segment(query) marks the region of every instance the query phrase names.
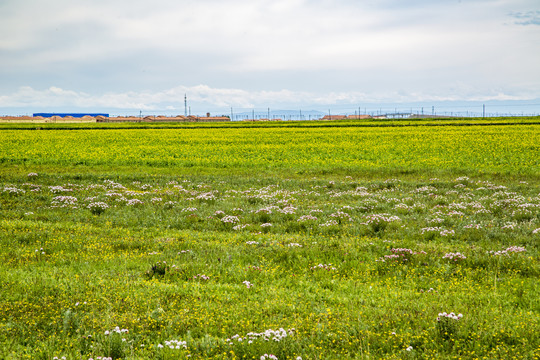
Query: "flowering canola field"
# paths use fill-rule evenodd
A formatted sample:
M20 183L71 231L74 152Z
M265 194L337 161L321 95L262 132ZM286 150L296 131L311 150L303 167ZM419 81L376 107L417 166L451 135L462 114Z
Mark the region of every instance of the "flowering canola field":
M326 128L269 128L0 131L0 359L414 359L538 359L540 355L539 258L540 230L539 127L534 125L482 127Z

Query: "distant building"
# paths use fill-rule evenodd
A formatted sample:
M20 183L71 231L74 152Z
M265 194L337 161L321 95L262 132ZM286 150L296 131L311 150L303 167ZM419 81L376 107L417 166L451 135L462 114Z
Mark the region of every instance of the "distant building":
M346 118L351 119L370 119L373 117L370 115L350 115Z
M326 115L321 119L324 120L340 120L347 119L347 116L345 115Z
M94 117L101 116L109 118L109 114L103 113L34 113L33 116L34 117L52 118L53 116L57 116L63 118L67 117L80 118L87 116Z
M202 122L218 122L231 121L229 117L225 116L216 116L212 117L209 116L205 117L197 117L195 121Z
M204 117L194 116L190 115L186 117L187 116L178 115L174 117L169 117L161 115L151 115L143 117L144 118L138 117L106 117L101 115L96 117L96 122L217 122L230 121L230 118L226 116L216 116Z

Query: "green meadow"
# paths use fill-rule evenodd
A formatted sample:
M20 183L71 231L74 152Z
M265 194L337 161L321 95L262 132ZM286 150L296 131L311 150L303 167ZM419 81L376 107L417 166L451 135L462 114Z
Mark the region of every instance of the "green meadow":
M69 124L0 124L0 359L408 359L540 359L540 329L540 126L535 118L473 120L371 121L203 124Z

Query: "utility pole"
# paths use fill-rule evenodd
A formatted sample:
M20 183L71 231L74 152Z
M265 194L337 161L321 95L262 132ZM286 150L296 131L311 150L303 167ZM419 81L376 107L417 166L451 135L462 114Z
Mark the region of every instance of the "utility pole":
M233 113L233 109L231 106L231 121L233 121L233 115L234 117Z
M270 119L270 108L266 109L268 110L268 116L267 117L269 121Z
M185 110L185 114L186 118L188 116L187 107L187 94L185 94L184 101Z
M483 104L483 118L485 118L485 104Z

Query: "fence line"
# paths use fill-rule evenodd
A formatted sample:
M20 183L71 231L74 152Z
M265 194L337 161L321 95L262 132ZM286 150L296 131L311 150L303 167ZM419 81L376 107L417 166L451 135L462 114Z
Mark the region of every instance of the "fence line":
M249 121L280 120L284 121L315 120L340 117L358 117L367 115L373 118L380 117L394 119L448 117L448 118L457 117L464 118L535 116L540 116L540 104L508 104L504 105L484 104L476 105L443 105L391 106L333 106L324 111L312 110L308 111L300 110L278 110L272 111L268 108L243 108L237 109L231 108L226 111L214 110L214 114L218 116L227 116L233 121ZM110 111L112 116L135 116L143 118L149 116L176 116L179 110L154 110L145 112L138 110ZM208 114L205 110L199 114L193 111L193 116L204 116ZM7 117L13 115L3 115Z

